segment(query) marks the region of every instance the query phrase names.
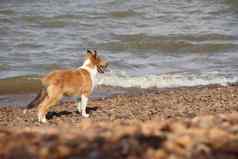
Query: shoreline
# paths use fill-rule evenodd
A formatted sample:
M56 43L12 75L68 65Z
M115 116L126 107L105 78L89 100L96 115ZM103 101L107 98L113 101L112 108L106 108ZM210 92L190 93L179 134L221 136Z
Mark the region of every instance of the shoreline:
M148 120L159 119L163 120L168 119L185 118L189 119L201 115L212 115L220 113L224 113L237 112L238 110L237 104L238 98L238 85L223 86L217 85L210 85L208 86L184 87L177 88L159 89L153 88L149 89L129 88L130 89L106 87L104 86L98 88L98 92L108 92L112 90L118 89L118 92L110 96L99 96L94 95L89 101L87 109L91 116L89 119L95 121L133 120L146 121ZM22 108L34 98L34 94L22 94L17 98L15 98L17 95L11 97L15 99L15 103L19 102L19 98L26 103L15 105L8 105L12 101L7 100L8 104L4 105L4 98L1 99L0 104L0 110L1 112L0 117L5 118L11 118L18 117L23 120L27 119L30 121L21 123L29 125L36 119L37 108L30 109L26 115L22 115ZM83 119L80 114L77 113L76 108L76 104L74 98L66 98L57 105L51 108L48 114L50 124L57 125L57 121L65 122L80 121ZM14 127L15 120L11 122ZM3 124L0 121L0 126Z
M152 87L148 88L130 87L109 86L103 85L97 85L93 93L90 97L91 100L95 100L99 99L110 98L118 95L133 96L137 96L141 94L144 94L148 92L161 92L181 90L190 90L207 88L220 87L227 87L238 86L238 83L233 83L231 84L224 85L216 84L205 85L191 86L171 87L161 88ZM16 107L23 107L29 103L40 90L41 88L39 83L37 81L37 85L31 89L27 90L23 89L23 91L19 91L18 88L16 92L12 91L13 88L11 88L11 91L1 92L0 93L0 108L14 105ZM70 101L75 100L71 97L64 97L62 101Z

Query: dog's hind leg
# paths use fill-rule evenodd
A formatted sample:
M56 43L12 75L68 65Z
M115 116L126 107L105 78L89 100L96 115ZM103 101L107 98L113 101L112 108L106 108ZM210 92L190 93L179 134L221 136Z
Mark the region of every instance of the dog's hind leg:
M79 97L76 98L77 104L77 110L80 114L81 110L81 98Z
M57 87L53 85L47 88L48 95L39 106L38 117L39 122L47 123L45 122L47 122L46 115L50 107L51 107L57 104L57 102L61 99L63 95L61 90L60 87Z
M50 106L52 102L53 104L53 99L47 96L44 100L39 106L38 115L38 121L44 123L48 122L47 121L46 116L46 114L48 110L49 104Z

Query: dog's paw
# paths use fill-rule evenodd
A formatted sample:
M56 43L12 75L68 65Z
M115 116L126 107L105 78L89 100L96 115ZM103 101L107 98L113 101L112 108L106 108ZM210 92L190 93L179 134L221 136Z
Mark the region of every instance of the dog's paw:
M82 113L82 115L83 117L88 118L89 116L90 115L86 113Z
M48 123L48 122L46 118L44 118L39 122L44 123Z
M38 115L38 121L41 123L48 123L48 122L45 116L43 116L40 112Z

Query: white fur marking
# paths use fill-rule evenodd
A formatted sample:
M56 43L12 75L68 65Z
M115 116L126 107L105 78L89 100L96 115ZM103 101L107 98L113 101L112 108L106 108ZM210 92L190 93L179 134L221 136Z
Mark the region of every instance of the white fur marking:
M94 68L91 68L87 66L92 62L88 59L87 59L81 67L78 68L83 69L84 69L88 71L89 72L92 83L92 86L91 91L93 91L93 90L96 85L96 81L97 69L95 65Z
M38 114L38 121L43 123L47 123L46 115L41 113L40 111Z
M77 109L80 114L81 111L81 102L78 102Z
M89 117L89 114L86 113L86 108L88 100L88 97L87 97L83 95L81 97L81 113L83 117Z
M78 112L81 112L82 111L81 104L81 100L77 100L78 104L77 102L77 108Z

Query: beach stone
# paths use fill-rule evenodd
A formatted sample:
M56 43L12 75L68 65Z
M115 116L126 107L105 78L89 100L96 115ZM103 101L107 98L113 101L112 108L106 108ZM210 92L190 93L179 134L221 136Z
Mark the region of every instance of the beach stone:
M0 156L4 155L12 157L17 157L9 153L13 151L19 152L19 156L26 157L28 156L42 159L49 158L61 158L74 157L86 158L91 157L95 158L99 157L104 158L163 158L167 159L176 158L187 159L202 158L207 158L217 156L221 158L228 157L232 158L237 158L238 142L237 128L238 118L237 112L238 90L238 86L227 87L213 86L203 86L199 87L182 88L159 90L140 90L132 95L116 95L109 98L102 99L94 99L90 100L90 115L88 119L82 118L69 104L63 102L58 106L52 108L53 117L49 119L49 123L45 124L37 122L37 108L33 108L23 115L21 109L9 107L0 107ZM91 109L97 107L96 112Z

